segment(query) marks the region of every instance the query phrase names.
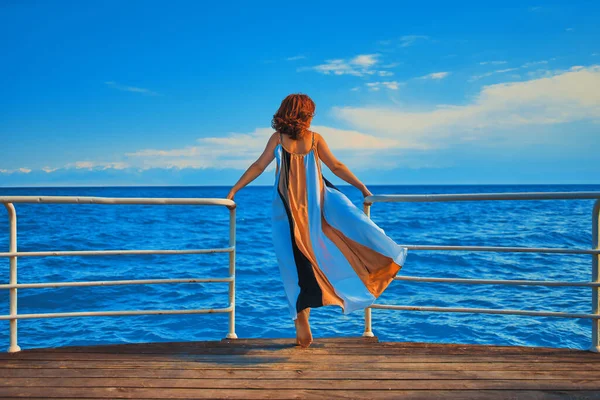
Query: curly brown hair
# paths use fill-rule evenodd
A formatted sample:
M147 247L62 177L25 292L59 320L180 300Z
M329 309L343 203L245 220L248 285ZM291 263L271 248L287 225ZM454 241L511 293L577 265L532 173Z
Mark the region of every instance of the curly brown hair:
M288 134L291 139L295 140L302 136L309 128L311 119L314 115L315 109L315 104L311 98L304 94L289 94L282 102L278 110L274 115L271 124L272 128L281 133Z

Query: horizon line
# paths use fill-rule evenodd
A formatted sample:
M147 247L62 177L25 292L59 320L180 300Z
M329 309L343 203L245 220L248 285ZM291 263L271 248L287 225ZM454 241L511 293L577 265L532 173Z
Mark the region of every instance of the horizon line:
M0 189L41 189L45 188L49 189L60 188L181 188L186 187L186 188L229 187L234 185L81 185L63 185L61 186L0 186ZM395 184L367 184L368 187L389 186L572 186L583 185L600 186L600 183L438 183L416 184ZM256 185L249 185L245 187L272 187L272 185L266 184L260 184ZM354 187L349 184L336 184L336 186L347 187Z

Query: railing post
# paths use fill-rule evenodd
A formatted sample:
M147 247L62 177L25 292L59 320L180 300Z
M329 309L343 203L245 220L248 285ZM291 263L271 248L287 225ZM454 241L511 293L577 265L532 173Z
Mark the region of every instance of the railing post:
M9 320L10 338L10 345L8 351L10 353L18 352L22 349L18 346L17 335L17 289L12 287L9 291L9 315L14 318ZM5 203L9 218L9 229L10 235L9 248L9 252L17 252L17 222L16 209L12 203ZM9 280L9 284L17 284L17 256L11 256L10 259Z
M364 318L365 322L365 328L362 336L365 337L374 337L372 330L371 307L366 307L368 308L365 308ZM370 218L370 212L371 204L373 203L369 203L365 201L363 204L363 209L365 214Z
M592 224L592 246L595 250L600 249L600 200L596 200L593 207ZM592 319L592 344L590 350L596 352L600 352L600 319ZM599 268L600 254L592 254L592 282L600 282L600 272ZM597 315L600 314L600 287L592 287L592 312Z
M236 210L235 207L230 208L229 242L229 246L234 248L229 254L229 275L232 279L229 283L229 305L232 309L229 313L229 331L226 337L229 339L236 339L238 338L235 332L235 285L236 275L235 270L236 248Z

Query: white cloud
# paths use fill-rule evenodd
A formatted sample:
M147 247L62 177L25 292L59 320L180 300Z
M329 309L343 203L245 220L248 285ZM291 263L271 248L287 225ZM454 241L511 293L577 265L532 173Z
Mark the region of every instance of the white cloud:
M502 74L508 72L516 71L521 68L526 69L536 66L546 65L552 60L557 59L553 57L548 60L544 60L529 62L523 64L519 67L508 68L496 70L488 72L481 74L471 76L469 80L471 82L484 78L498 74ZM546 70L538 70L534 72L528 72L528 76L531 78L544 76ZM483 65L488 64L492 64L492 62L487 62L479 64ZM515 78L515 73L511 77Z
M424 35L405 35L400 38L400 46L403 47L407 47L413 45L418 41L424 41L429 39L429 37Z
M431 73L424 76L419 77L418 79L427 79L440 80L445 78L451 73L447 72L438 72L434 73Z
M374 65L378 62L377 59L378 55L376 54L368 54L364 55L359 55L350 60L350 64L361 66L365 68L368 68Z
M377 54L366 54L362 55L358 55L349 60L341 59L336 59L328 60L324 63L313 67L299 68L298 71L310 70L314 70L320 73L328 75L349 75L358 76L371 75L376 72L370 68L377 64L379 55Z
M519 68L505 68L507 69L503 69L494 71L496 73L504 73L514 71L515 71Z
M38 170L49 174L57 171L74 170L80 170L99 171L111 169L118 170L123 170L131 167L129 164L124 162L106 162L84 161L77 161L58 167L53 167L45 166ZM18 172L27 174L32 172L35 170L28 168L19 168L11 170L4 169L0 169L0 173L10 174Z
M153 156L176 157L188 157L195 156L199 155L197 147L188 147L183 149L169 150L142 150L135 152L125 154L126 156L135 157L148 157Z
M128 163L120 162L105 162L83 161L78 161L76 162L67 164L61 169L76 169L99 170L113 169L120 170L125 169L129 167ZM53 170L59 169L58 167Z
M540 60L542 61L529 62L525 63L520 67L525 68L527 68L538 65L543 65L548 64L548 61L546 60Z
M517 128L535 125L551 125L583 120L589 120L600 122L600 64L587 67L576 66L566 71L555 72L553 76L521 82L496 84L483 87L470 104L464 105L439 105L430 109L414 111L395 108L365 107L339 107L334 109L335 115L356 129L370 132L379 137L400 138L405 145L436 147L468 138L478 138L500 132L506 137L515 140L522 134Z
M105 84L110 87L121 91L124 91L136 93L153 96L155 96L159 94L157 93L145 88L136 87L132 86L128 86L119 84L113 81L106 81Z
M570 32L574 31L574 28L568 27L570 28L566 28L565 31Z
M393 72L387 71L378 71L377 74L382 77L388 76L392 76L394 75Z
M380 91L379 82L368 82L370 83L366 83L366 87L367 85L371 91Z
M5 174L22 173L27 174L31 172L32 170L28 168L18 168L16 169L0 169L0 173Z
M391 90L397 90L399 87L399 85L403 84L396 81L384 81L380 82L372 82L366 83L366 86L370 88L370 90L374 91L378 91L381 87L384 87Z
M84 162L76 162L74 163L74 167L77 169L86 169L84 168L91 169L94 165L94 163L92 162L82 161Z
M518 68L505 68L507 69L502 69L489 72L477 75L472 76L469 80L470 81L474 81L497 74L502 74L504 73L518 70Z
M498 60L500 61L486 61L478 63L481 65L497 65L506 64L507 62L508 61L504 61Z
M303 59L306 59L306 56L302 55L297 55L295 56L294 56L286 58L286 61L295 61Z

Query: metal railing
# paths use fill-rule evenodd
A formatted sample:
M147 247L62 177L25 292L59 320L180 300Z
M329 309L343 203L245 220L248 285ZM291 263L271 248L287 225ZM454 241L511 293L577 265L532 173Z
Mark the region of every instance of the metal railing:
M186 314L229 313L229 330L226 338L237 338L235 331L235 223L235 203L231 200L211 198L123 198L39 196L7 196L0 199L8 211L10 239L8 252L0 252L0 257L6 257L10 259L9 284L0 284L0 289L9 290L9 315L0 315L0 320L8 320L10 328L10 352L20 351L17 340L17 320L22 319L100 316L148 315L157 314ZM203 205L226 206L230 209L229 228L229 247L212 249L161 250L125 250L43 251L17 252L17 220L15 203L62 204L159 205ZM470 279L396 276L395 280L417 282L438 282L462 284L515 285L579 287L590 287L592 291L592 314L518 310L413 306L374 304L365 309L365 330L362 336L372 336L371 308L394 310L499 314L558 317L567 318L584 318L592 320L592 351L600 352L600 273L599 269L600 253L600 192L534 192L528 193L437 194L427 195L382 195L368 196L364 201L364 212L370 217L371 204L379 202L426 202L524 200L572 200L595 199L592 215L592 249L516 247L475 246L402 245L410 250L443 251L517 252L538 253L587 254L592 255L592 282ZM17 314L17 289L126 285L193 283L216 283L229 282L229 304L226 308L183 310L143 310ZM127 280L79 282L17 283L17 257L44 257L138 255L203 254L210 253L229 253L229 276L222 278L194 278Z
M10 261L9 272L9 284L0 284L0 289L9 290L9 315L0 315L0 320L9 320L10 342L9 352L19 352L20 348L17 341L17 320L22 319L103 316L152 315L161 314L188 314L229 313L229 330L226 338L237 339L235 332L235 264L236 244L235 229L236 223L235 204L232 200L213 198L114 198L92 197L36 196L0 196L0 203L4 204L8 212L10 237L9 252L0 252L0 257L8 257ZM152 205L171 205L226 206L230 209L229 222L229 247L210 249L163 250L104 250L82 251L47 251L21 252L17 251L17 219L15 203L62 204ZM17 301L17 290L22 289L122 285L169 284L186 283L221 283L227 281L229 288L228 292L229 304L226 308L202 309L105 311L22 314L18 314ZM40 257L142 255L205 254L210 253L229 253L229 276L222 278L147 279L141 280L133 280L35 283L19 284L17 278L17 257Z
M467 279L422 277L395 276L394 280L416 282L438 282L463 284L558 286L590 287L592 291L592 314L498 309L434 307L374 304L365 309L365 328L363 336L372 337L371 309L381 309L411 311L474 313L520 315L592 319L592 338L591 351L600 352L600 273L599 269L600 247L600 192L527 192L525 193L497 193L463 194L394 195L377 195L369 196L364 199L364 211L370 218L370 208L373 203L389 202L440 202L465 201L533 200L574 200L595 199L592 214L592 249L513 247L473 246L402 245L410 250L443 251L516 252L542 253L581 254L590 254L592 258L592 280L588 282L513 280Z

